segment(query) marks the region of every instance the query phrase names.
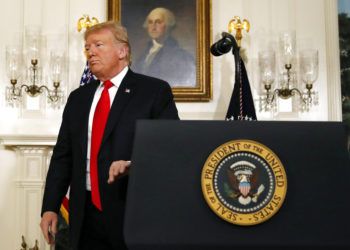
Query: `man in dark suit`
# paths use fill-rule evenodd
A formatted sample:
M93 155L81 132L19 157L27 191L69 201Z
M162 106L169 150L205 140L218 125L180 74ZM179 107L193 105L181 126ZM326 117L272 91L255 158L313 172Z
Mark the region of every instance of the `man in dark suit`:
M47 176L43 201L41 227L46 241L51 245L54 241L53 237L57 230L57 217L62 199L70 185L70 228L71 244L74 249L126 249L123 237L123 223L127 184L136 119L179 119L177 110L169 84L162 80L134 73L129 69L130 59L130 51L127 33L123 27L113 22L106 22L93 26L85 32L85 47L89 65L92 72L98 80L77 89L70 94L63 113L63 118L57 142L54 148Z

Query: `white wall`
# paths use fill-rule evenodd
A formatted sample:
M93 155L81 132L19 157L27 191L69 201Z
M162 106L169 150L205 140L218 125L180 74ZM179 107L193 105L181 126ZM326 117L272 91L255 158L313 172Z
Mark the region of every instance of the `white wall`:
M10 1L0 0L3 12L0 18L0 29L3 35L0 44L0 140L9 135L37 136L53 136L57 134L61 118L62 108L56 109L49 109L44 98L29 99L21 108L13 108L6 105L5 100L5 87L9 83L5 71L5 46L19 41L24 28L28 25L41 25L43 33L47 38L47 53L51 48L64 49L68 55L68 73L62 83L66 93L78 86L85 61L83 55L83 46L81 35L76 30L77 21L84 13L96 17L100 20L106 20L106 1L96 0L63 0L59 1L51 0L18 0ZM18 210L26 211L28 217L38 218L40 210L40 205L33 206L30 202L23 207L14 207L22 202L18 199L18 184L20 180L20 169L23 163L19 159L12 147L0 145L0 225L0 249L19 249L21 245L21 232L18 231L19 225L25 221L18 221ZM28 246L33 248L37 227L32 230L26 229ZM38 220L34 225L40 225ZM32 205L34 210L27 207Z
M328 1L310 0L306 1L294 0L230 0L214 0L212 4L213 16L212 20L213 28L213 41L218 40L222 31L227 31L228 22L236 15L249 20L251 24L251 29L249 33L242 32L244 36L242 46L246 51L248 58L247 68L254 97L257 99L262 87L259 81L257 59L258 51L268 47L276 47L278 32L290 29L296 30L298 49L313 47L319 49L320 74L315 87L319 94L320 105L307 113L300 113L296 110L289 107L291 112L279 112L273 117L268 113L259 112L259 105L256 99L256 105L258 120L269 120L273 119L284 120L338 120L342 118L339 114L335 117L327 112L330 104L334 101L338 104L331 112L340 111L340 98L339 59L337 33L336 0ZM180 116L186 119L224 119L234 82L234 61L232 55L229 53L223 56L213 58L213 74L214 96L213 101L209 103L191 104L177 104L182 112ZM332 98L339 98L329 102L328 90L339 90ZM337 68L333 70L329 69L332 65ZM327 62L333 58L332 64ZM329 34L333 29L334 33Z
M14 180L16 177L16 173L13 165L16 161L16 154L10 150L6 150L3 146L0 146L0 157L1 161L0 166L0 181L1 185L0 190L0 218L1 224L0 235L0 249L15 249L14 240L13 236L20 237L14 232L15 226L15 208L14 210L15 202L15 191Z
M288 29L296 29L299 48L312 46L319 49L320 63L320 72L316 87L319 94L320 105L307 114L301 114L291 108L291 112L281 112L272 117L267 113L257 112L259 120L277 119L282 120L341 120L341 112L338 45L337 36L336 0L212 0L212 41L218 40L222 31L227 31L227 25L230 19L235 15L248 19L252 25L249 34L244 33L243 46L248 57L247 68L255 100L260 92L260 85L258 81L257 52L269 44L275 45L278 31ZM2 33L0 44L0 140L2 135L45 136L51 137L57 134L61 117L62 107L54 110L49 108L44 100L40 99L26 103L22 108L15 109L6 105L5 100L5 86L9 85L5 70L5 46L15 42L20 35L26 25L41 25L44 33L47 37L47 48L61 48L66 50L68 55L68 71L63 83L64 88L67 94L77 86L84 66L83 47L81 36L76 30L77 20L84 14L97 17L101 21L106 20L106 1L96 0L15 0L9 1L1 0L2 14L0 18L0 29ZM213 58L213 100L207 103L176 103L182 119L224 119L232 91L234 78L234 65L232 56L228 54L218 58ZM0 249L20 249L20 236L15 230L15 181L17 177L18 160L12 148L0 146Z

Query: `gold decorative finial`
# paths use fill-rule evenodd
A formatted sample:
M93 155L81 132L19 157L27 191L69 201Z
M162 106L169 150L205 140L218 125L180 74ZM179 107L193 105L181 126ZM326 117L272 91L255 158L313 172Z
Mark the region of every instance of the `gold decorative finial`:
M34 247L29 249L30 250L39 250L38 244L38 240L35 240L35 246Z
M38 240L35 240L35 246L32 248L27 249L29 248L27 248L27 244L23 235L22 236L22 241L21 248L22 246L21 250L28 250L26 249L31 250L39 250L38 244Z
M244 18L242 23L241 20L239 16L233 16L235 17L231 20L230 21L228 25L228 29L229 33L231 33L235 30L236 30L236 34L235 36L238 46L241 47L242 31L242 30L246 30L244 31L249 32L250 26L250 24L248 20Z
M93 17L90 19L89 15L84 14L83 17L82 17L78 20L77 27L78 32L79 32L83 29L89 28L94 25L99 23L98 19L95 17Z
M21 250L26 250L27 249L27 245L24 237L22 234L22 239L21 248L22 246Z

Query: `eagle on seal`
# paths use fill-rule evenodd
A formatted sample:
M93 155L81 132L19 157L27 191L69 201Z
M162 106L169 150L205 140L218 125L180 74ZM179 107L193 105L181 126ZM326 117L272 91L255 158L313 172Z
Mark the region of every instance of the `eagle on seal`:
M229 184L233 192L230 196L233 198L238 199L239 203L243 205L247 205L252 202L257 202L258 197L264 189L264 185L260 185L257 191L258 181L258 171L255 165L247 161L242 160L232 164L227 170L227 173Z

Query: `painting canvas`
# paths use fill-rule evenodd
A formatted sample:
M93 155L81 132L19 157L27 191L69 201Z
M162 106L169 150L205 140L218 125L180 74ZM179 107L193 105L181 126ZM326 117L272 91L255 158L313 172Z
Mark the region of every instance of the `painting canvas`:
M168 82L172 88L176 101L206 101L210 100L212 95L211 84L211 64L209 52L210 42L210 0L179 0L175 1L167 0L152 0L148 1L140 0L109 0L108 9L108 17L113 20L120 21L122 25L127 28L130 41L132 56L132 60L131 69L136 72L148 75L162 79Z

